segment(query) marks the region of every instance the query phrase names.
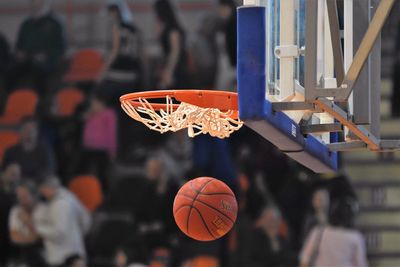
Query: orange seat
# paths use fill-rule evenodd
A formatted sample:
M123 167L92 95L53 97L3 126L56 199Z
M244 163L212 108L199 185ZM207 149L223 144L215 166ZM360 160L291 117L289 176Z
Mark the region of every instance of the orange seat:
M24 117L34 115L38 101L38 96L33 90L29 89L18 89L10 94L7 100L4 113L2 117L0 117L0 124L16 124L20 122Z
M101 71L103 67L103 61L102 57L98 51L94 49L82 49L74 54L71 59L71 63L68 71L64 78L65 81L70 82L74 82L93 81L97 78Z
M69 190L74 193L77 197L82 203L90 212L94 212L103 202L103 196L100 183L95 176L87 175L88 176L84 175L80 176L75 176L69 184Z
M84 96L82 92L79 89L75 88L65 88L58 92L58 93L56 98L59 115L64 117L73 115L77 106L84 100Z
M0 164L2 164L5 151L12 146L18 143L19 139L19 134L15 132L9 131L3 131L5 132L0 132Z
M190 266L193 267L219 267L219 262L217 258L209 256L198 256L192 260Z
M169 265L168 263L170 260L170 252L168 249L162 248L157 248L153 253L153 255L149 265L149 267L165 267Z

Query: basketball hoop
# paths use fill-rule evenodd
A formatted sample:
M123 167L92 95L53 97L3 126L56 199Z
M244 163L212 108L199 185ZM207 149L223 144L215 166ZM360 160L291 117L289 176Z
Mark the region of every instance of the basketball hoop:
M130 117L144 124L150 129L163 133L170 131L175 132L187 128L189 137L194 137L201 134L209 134L214 137L225 138L229 137L232 133L238 130L242 127L243 123L238 117L238 98L237 93L223 91L203 90L163 90L159 91L150 91L126 94L120 97L121 107Z

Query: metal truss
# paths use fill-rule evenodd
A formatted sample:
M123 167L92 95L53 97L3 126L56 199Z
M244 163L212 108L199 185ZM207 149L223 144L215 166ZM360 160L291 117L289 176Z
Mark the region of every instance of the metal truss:
M373 151L388 151L400 149L400 140L382 140L374 134L363 125L358 125L353 121L353 117L347 109L347 104L350 96L354 89L354 85L359 78L361 71L366 63L381 32L383 26L396 0L381 0L372 19L350 66L346 73L344 67L338 16L337 11L337 0L326 0L326 4L330 29L330 33L334 58L334 64L335 76L338 86L337 88L321 88L324 86L319 85L317 79L317 29L318 1L310 0L306 0L306 29L305 52L305 63L306 69L305 73L304 90L305 101L289 102L279 102L273 103L274 109L278 111L290 111L297 110L308 111L312 113L319 113L324 112L335 118L335 123L327 124L318 124L301 126L304 134L319 132L338 132L343 131L344 127L347 127L353 138L347 142L333 143L328 145L331 151L345 151L363 149L369 149Z

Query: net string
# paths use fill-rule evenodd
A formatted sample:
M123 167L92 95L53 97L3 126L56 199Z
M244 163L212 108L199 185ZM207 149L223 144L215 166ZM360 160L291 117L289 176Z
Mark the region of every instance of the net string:
M148 101L147 99L139 98L138 101L140 105L135 108L130 101L123 101L121 105L122 109L133 119L141 122L149 128L158 132L163 133L170 131L175 132L185 128L188 128L188 134L191 138L201 134L209 134L214 137L223 138L227 138L234 132L238 130L243 126L243 122L239 119L230 118L234 111L223 112L215 108L203 108L183 102L174 110L174 104L172 98L166 95L166 105L165 110L163 109L156 111Z

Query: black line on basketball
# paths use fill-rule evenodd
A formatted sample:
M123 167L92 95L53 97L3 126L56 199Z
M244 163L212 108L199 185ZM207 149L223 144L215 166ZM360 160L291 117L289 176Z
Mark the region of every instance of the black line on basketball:
M221 214L234 224L235 222L228 216L224 213L212 206L198 199L197 198L195 202L198 202L212 209ZM182 196L187 198L191 198L190 197L186 195L180 194Z
M212 179L209 180L205 183L204 183L200 189L199 193L197 193L195 197L193 199L191 204L191 208L190 208L186 224L187 228L187 232L189 235L189 220L193 207L193 205L196 199L201 191L202 190L211 182L214 180ZM192 186L192 181L190 181L189 185Z
M174 215L183 208L186 207L191 207L191 205L189 204L186 204L179 206L179 208L177 208L177 210L173 212Z
M201 195L207 195L207 196L211 195L209 196L214 195L228 195L234 197L235 197L234 194L221 192L219 193L220 192L214 193L205 193L198 190L194 188L192 184L191 183L189 184L191 189L195 192Z
M217 238L213 235L205 221L202 215L199 210L195 207L192 208L197 211L204 225L208 232L214 240L215 239Z

